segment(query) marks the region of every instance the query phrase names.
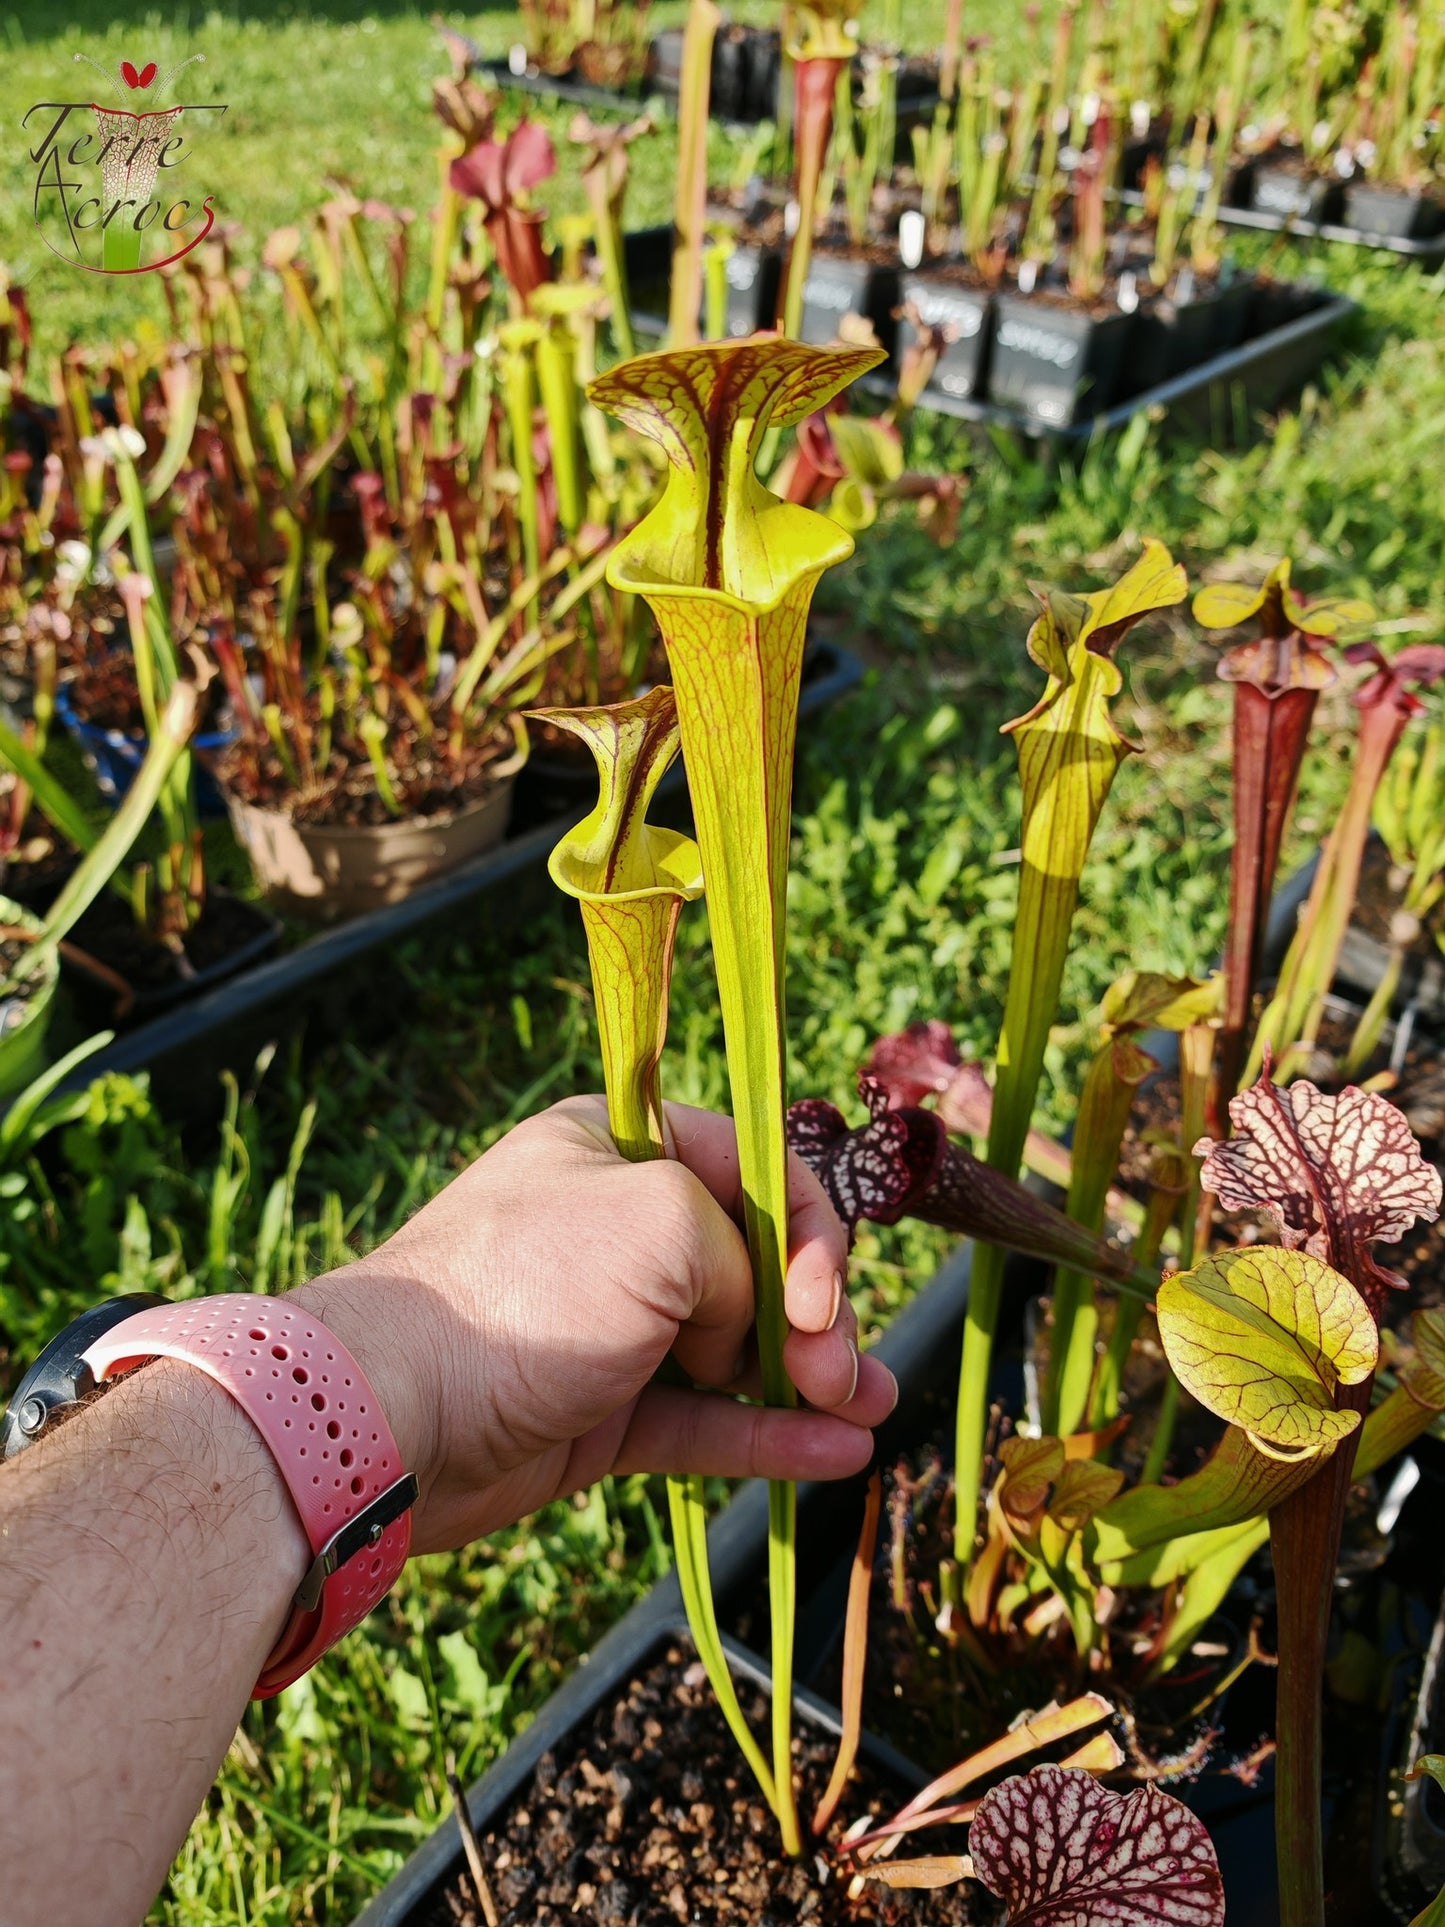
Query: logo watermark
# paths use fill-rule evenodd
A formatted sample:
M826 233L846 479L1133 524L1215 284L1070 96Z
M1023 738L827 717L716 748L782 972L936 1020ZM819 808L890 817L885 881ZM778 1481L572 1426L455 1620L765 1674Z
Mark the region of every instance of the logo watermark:
M37 143L27 151L34 168L33 217L43 242L60 258L91 273L136 274L167 266L197 247L210 231L215 218L211 197L181 193L177 172L191 156L189 136L195 116L226 114L221 103L160 103L177 74L205 57L196 54L161 75L153 59L139 69L126 59L113 75L86 55L75 55L102 75L120 105L94 100L36 102L21 123Z

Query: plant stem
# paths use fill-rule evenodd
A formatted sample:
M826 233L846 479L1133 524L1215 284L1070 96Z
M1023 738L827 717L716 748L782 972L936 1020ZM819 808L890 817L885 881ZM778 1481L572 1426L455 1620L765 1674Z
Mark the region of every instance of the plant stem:
M1080 1096L1066 1214L1075 1222L1093 1230L1102 1228L1106 1196L1118 1168L1121 1143L1137 1086L1150 1061L1133 1047L1122 1047L1110 1038L1093 1058ZM1078 1429L1083 1421L1092 1383L1099 1318L1090 1276L1081 1270L1061 1270L1055 1278L1049 1364L1044 1388L1042 1423L1045 1434L1065 1435ZM1121 1075L1121 1065L1132 1075Z
M1273 693L1250 681L1234 683L1233 727L1234 841L1225 965L1225 1014L1219 1034L1210 1115L1211 1129L1216 1136L1228 1136L1227 1102L1239 1087L1255 985L1258 976L1279 854L1317 701L1316 689L1289 686Z
M1360 711L1360 730L1348 797L1322 852L1305 912L1282 969L1279 986L1260 1023L1251 1055L1249 1077L1255 1073L1267 1044L1280 1056L1300 1044L1312 1046L1358 892L1375 796L1404 728L1406 717L1388 702Z
M1310 1482L1270 1512L1270 1535L1278 1604L1276 1830L1281 1927L1324 1927L1324 1842L1322 1801L1323 1675L1333 1596L1333 1583L1359 1433L1344 1439ZM1337 1390L1337 1408L1368 1412L1372 1380Z
M1101 1361L1088 1415L1089 1429L1102 1430L1118 1416L1123 1381L1133 1343L1143 1316L1144 1305L1137 1299L1121 1296L1116 1302L1114 1322L1105 1356ZM1144 1227L1134 1245L1133 1254L1138 1265L1150 1267L1156 1265L1163 1238L1180 1204L1180 1190L1156 1175L1151 1182Z
M810 269L815 224L818 216L818 191L832 133L839 77L851 63L845 57L823 54L797 59L794 64L797 231L793 238L784 281L784 302L781 320L783 333L797 339L801 326L804 292Z
M667 343L674 347L696 343L702 298L702 263L705 240L707 181L707 155L712 49L721 14L713 0L691 0L684 36L678 116L677 180L674 207L674 243Z

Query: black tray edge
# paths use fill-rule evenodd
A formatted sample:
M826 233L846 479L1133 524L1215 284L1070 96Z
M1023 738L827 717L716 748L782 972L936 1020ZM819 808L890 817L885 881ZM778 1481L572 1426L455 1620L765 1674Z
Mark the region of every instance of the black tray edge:
M466 1793L468 1812L479 1834L490 1825L494 1816L519 1792L545 1752L602 1705L668 1641L691 1639L681 1614L654 1594L634 1608L600 1643L590 1660L548 1700L533 1723ZM455 1818L444 1819L357 1918L353 1927L409 1927L414 1911L431 1898L438 1886L462 1869L463 1851ZM916 1792L927 1783L927 1776L901 1753L865 1729L860 1738L860 1755ZM722 1641L733 1675L770 1690L771 1676L766 1660L725 1634ZM803 1687L794 1692L794 1708L824 1732L837 1736L842 1726L838 1710Z

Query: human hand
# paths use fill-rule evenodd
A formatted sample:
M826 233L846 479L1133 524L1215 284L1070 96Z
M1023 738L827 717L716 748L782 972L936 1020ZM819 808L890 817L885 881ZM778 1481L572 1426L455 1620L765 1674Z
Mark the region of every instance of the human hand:
M684 1106L666 1106L672 1158L632 1165L615 1151L601 1098L571 1098L516 1128L371 1255L302 1288L298 1296L346 1343L366 1372L421 1489L412 1531L415 1552L458 1547L608 1474L647 1471L798 1479L841 1477L864 1468L872 1451L870 1430L892 1410L897 1390L887 1368L857 1351L856 1321L846 1296L846 1236L818 1182L798 1159L791 1158L786 1365L805 1407L770 1411L716 1393L758 1395L751 1270L744 1237L735 1139L732 1121ZM651 1382L669 1352L700 1391Z

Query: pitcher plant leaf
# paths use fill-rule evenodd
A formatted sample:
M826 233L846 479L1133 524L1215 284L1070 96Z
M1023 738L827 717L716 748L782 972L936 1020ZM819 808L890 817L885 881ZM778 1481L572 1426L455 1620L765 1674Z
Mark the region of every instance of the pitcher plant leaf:
M1358 1412L1334 1409L1337 1387L1367 1382L1378 1361L1378 1332L1367 1304L1348 1279L1306 1252L1258 1245L1213 1256L1160 1285L1157 1305L1161 1337L1171 1366L1188 1391L1216 1416L1242 1427L1253 1444L1266 1455L1312 1456L1329 1449L1359 1426Z
M1223 1927L1225 1912L1223 1886L1213 1845L1202 1822L1179 1802L1152 1785L1121 1796L1081 1770L1044 1764L1002 1783L983 1797L969 1831L976 1878L1007 1903L1011 1927L1188 1927Z

